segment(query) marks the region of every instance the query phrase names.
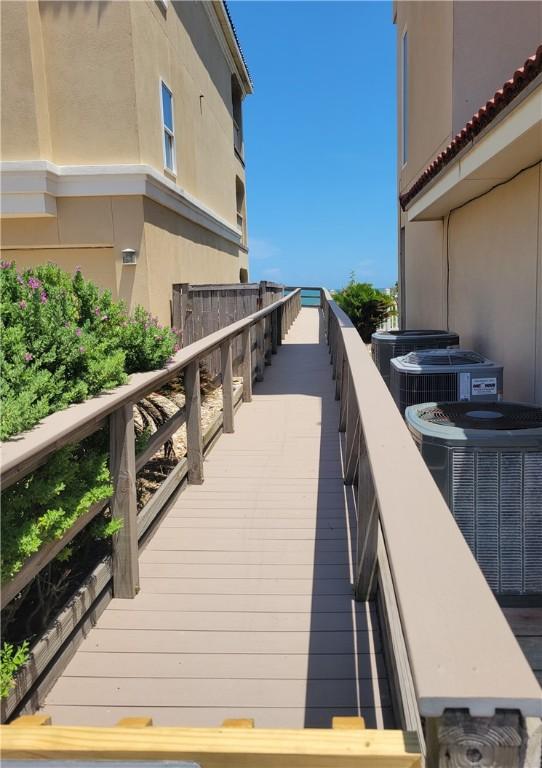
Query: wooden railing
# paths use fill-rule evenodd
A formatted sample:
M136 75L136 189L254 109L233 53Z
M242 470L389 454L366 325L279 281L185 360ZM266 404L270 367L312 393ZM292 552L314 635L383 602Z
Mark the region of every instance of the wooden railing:
M321 290L321 300L340 408L339 429L344 433L344 483L357 485L358 532L354 590L359 600L378 598L380 619L387 637L389 670L398 699L396 708L406 728L417 729L427 743L428 765L479 765L510 766L523 765L527 739L526 718L542 715L541 691L501 611L428 470L390 394L354 326L325 288Z
M25 766L34 765L39 768L41 760L51 760L60 768L66 760L74 768L92 765L99 766L101 760L114 760L119 767L128 760L131 767L144 760L144 765L165 765L164 761L174 761L176 768L233 768L239 766L246 768L330 768L421 768L421 758L415 734L392 730L367 730L361 717L333 717L332 729L257 729L251 719L226 719L220 728L153 727L152 719L145 717L122 718L114 728L55 727L47 715L35 715L20 718L1 730L3 760L25 760Z
M210 442L217 430L212 424L207 441L202 436L200 389L200 360L216 349L220 352L222 378L223 408L220 420L224 432L233 432L235 404L241 397L244 402L252 400L253 354L257 381L263 379L265 365L269 364L300 309L300 292L294 292L268 306L180 350L161 370L133 375L128 383L112 391L49 416L33 429L2 444L1 480L3 490L35 470L63 446L77 442L109 424L111 477L114 491L111 498L92 507L76 521L61 539L47 543L29 559L12 579L2 585L1 604L3 608L87 525L108 505L113 517L122 521L122 529L113 537L111 570L114 597L133 598L139 589L138 542L184 478L191 484L203 483L204 442ZM184 371L185 407L173 415L153 435L142 454L135 454L133 406L142 398L178 377ZM187 452L138 515L136 493L136 474L185 421L187 432ZM242 394L234 390L232 371L232 342L241 336L243 353L241 371L243 378ZM109 566L101 565L96 570L90 591L96 599L108 579ZM14 702L10 701L9 706L3 705L4 715L13 709ZM48 650L42 668L52 661ZM42 670L37 670L31 677L33 682ZM20 694L26 695L26 685ZM73 623L68 615L70 628Z

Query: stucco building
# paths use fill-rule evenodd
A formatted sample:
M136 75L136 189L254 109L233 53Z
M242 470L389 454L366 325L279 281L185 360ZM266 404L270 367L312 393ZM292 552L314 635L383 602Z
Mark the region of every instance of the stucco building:
M399 267L402 327L445 327L459 332L462 344L504 364L504 392L505 398L542 403L542 46L542 3L513 1L499 2L394 2L394 20L397 28L398 106Z
M0 2L2 17L1 199L3 256L23 267L52 260L70 270L82 265L84 274L130 304L141 303L163 322L169 321L172 283L237 282L248 265L246 230L245 176L241 101L252 89L250 77L224 2L175 2L164 0L121 2Z

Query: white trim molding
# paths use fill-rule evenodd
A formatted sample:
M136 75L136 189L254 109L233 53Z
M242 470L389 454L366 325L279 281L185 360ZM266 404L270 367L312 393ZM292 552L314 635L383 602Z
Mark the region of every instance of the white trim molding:
M56 197L112 196L129 195L145 196L204 228L237 245L241 244L241 234L239 230L176 184L150 166L141 164L83 165L57 166L48 161L5 161L0 163L0 187L1 193L0 212L3 218L56 216Z

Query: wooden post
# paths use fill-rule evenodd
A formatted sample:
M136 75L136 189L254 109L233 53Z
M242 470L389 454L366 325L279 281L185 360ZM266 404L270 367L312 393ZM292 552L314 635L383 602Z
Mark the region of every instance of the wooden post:
M346 426L344 483L348 485L352 484L356 473L357 445L355 441L356 434L358 433L358 421L359 421L353 386L349 386L347 398L346 411Z
M187 283L173 285L173 325L177 330L180 344L183 348L194 341L192 326L192 309L190 297L190 285Z
M517 768L536 764L524 759L525 745L527 738L525 724L519 712L500 711L491 717L471 717L466 710L445 710L441 718L426 718L427 768L460 768L464 766L499 766L499 768Z
M187 447L188 480L189 484L203 484L203 455L201 421L201 406L199 361L196 359L187 365L184 372L185 404L186 411Z
M264 377L264 367L265 363L264 358L264 320L260 319L256 324L256 381L263 381Z
M136 481L135 456L135 440L133 414L133 407L131 403L120 407L109 416L110 442L110 467L114 489L111 501L111 513L113 518L122 521L122 528L113 536L112 559L113 585L114 596L120 598L134 598L139 589L138 550Z
M278 338L278 311L276 310L271 313L271 354L277 354Z
M242 367L243 387L242 398L243 402L252 402L252 361L251 338L251 330L249 326L242 333Z
M358 472L357 507L357 546L355 588L355 596L357 600L365 601L375 598L377 582L376 575L378 535L378 506L363 430L360 424Z
M283 305L280 305L276 312L277 318L277 346L281 346L283 337L282 323L283 319Z
M222 379L223 401L223 429L224 433L234 433L234 414L233 391L232 356L232 341L229 339L221 345L221 361Z
M339 422L339 432L346 432L347 409L349 382L350 377L348 363L345 355L343 353L343 371L341 379L340 405Z
M342 384L342 380L344 373L344 347L342 339L339 334L338 344L339 344L338 350L337 361L336 373L335 400L340 400L341 394Z

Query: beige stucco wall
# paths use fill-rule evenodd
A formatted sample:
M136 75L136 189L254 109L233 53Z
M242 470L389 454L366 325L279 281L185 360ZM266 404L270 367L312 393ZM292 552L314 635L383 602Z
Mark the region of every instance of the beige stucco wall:
M202 3L169 2L166 9L154 0L135 0L131 2L57 2L53 0L0 2L2 14L2 160L49 160L58 165L93 165L146 164L164 175L160 82L161 77L173 92L177 174L165 175L215 215L237 228L236 176L245 184L244 166L234 151L230 64ZM249 266L246 251L226 239L141 196L88 196L81 180L81 197L57 197L57 216L3 219L1 236L4 258L15 258L21 267L51 260L70 270L79 264L85 273L133 307L138 302L168 323L172 282L238 282L240 268ZM122 266L122 248L135 248L139 255L136 267Z
M20 269L51 261L70 271L81 265L85 276L97 282L101 287L112 291L114 297L123 299L131 309L137 304L141 304L159 318L162 323L170 323L170 302L173 283L182 282L202 283L239 282L239 269L248 265L248 255L235 245L146 198L122 197L61 198L57 200L57 218L33 219L30 228L28 219L11 219L2 221L2 258L15 261ZM130 247L138 252L137 265L122 265L121 250Z
M451 135L452 111L452 57L453 35L453 4L447 1L431 0L424 2L406 0L398 3L396 20L397 38L398 138L399 188L402 192L419 174L436 154L448 143ZM408 33L409 64L408 91L409 133L408 138L408 160L401 168L402 83L401 70L401 40L405 29Z
M407 222L405 242L406 246L405 277L405 328L446 328L445 287L445 266L443 256L444 225L442 221L434 222Z
M542 39L542 2L518 0L504 2L500 0L469 0L469 2L454 2L453 17L454 43L453 48L453 123L452 128L454 135L461 130L472 116L503 84L526 59L535 52Z
M491 358L504 364L504 394L507 398L542 403L541 308L540 276L542 272L542 242L539 238L540 221L542 217L541 172L540 166L523 173L520 177L450 215L450 246L450 326L460 334L462 346L474 349ZM433 309L436 318L439 310L435 303Z

